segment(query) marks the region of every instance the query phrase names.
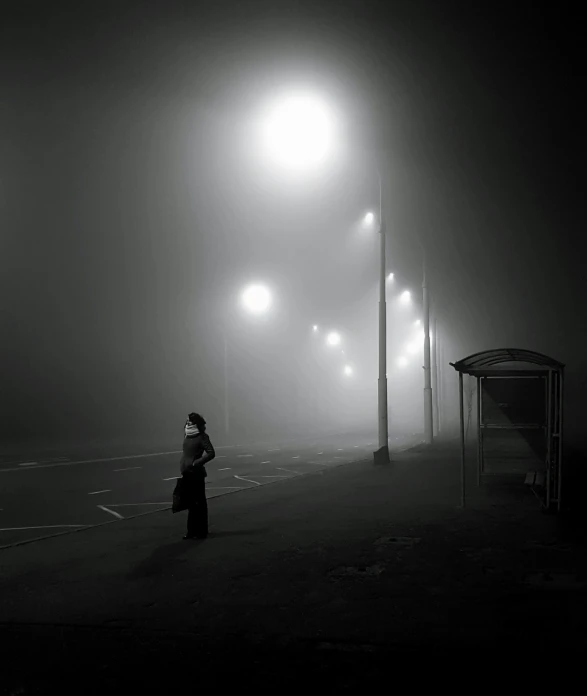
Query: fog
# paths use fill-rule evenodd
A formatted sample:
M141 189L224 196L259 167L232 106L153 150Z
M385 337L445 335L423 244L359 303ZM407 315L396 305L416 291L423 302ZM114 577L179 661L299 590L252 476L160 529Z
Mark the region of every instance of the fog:
M514 28L502 35L501 60L496 62L491 29L476 27L475 40L432 13L415 28L401 12L392 29L378 32L375 9L356 22L347 15L328 21L277 20L265 6L266 24L249 14L225 23L219 14L103 16L99 18L15 17L8 22L2 48L6 89L1 114L2 204L0 241L2 341L1 436L4 448L84 441L166 443L179 436L188 411L203 413L217 442L352 429L376 432L378 236L360 225L364 214L378 202L373 157L385 158L389 271L395 274L388 296L390 433L423 431L423 363L419 348L401 369L396 360L416 338L414 322L422 317L420 235L428 250L430 291L445 358L440 366L445 426L454 427L458 415L457 376L448 364L479 350L500 347L529 348L566 362L566 425L568 438L580 440L585 365L582 261L575 246L581 213L572 145L576 120L543 102L569 104L564 65L558 74L536 46L517 48ZM326 95L341 115L341 142L331 165L301 178L281 173L262 157L255 140L257 108L265 97L290 83L306 85ZM269 287L273 301L267 314L253 318L241 305L242 288L257 281ZM333 329L342 335L339 348L327 347L324 338ZM527 70L541 77L540 87L529 79L522 90L518 79ZM407 288L413 293L410 307L398 306L397 294ZM229 431L225 429L225 370L228 377Z

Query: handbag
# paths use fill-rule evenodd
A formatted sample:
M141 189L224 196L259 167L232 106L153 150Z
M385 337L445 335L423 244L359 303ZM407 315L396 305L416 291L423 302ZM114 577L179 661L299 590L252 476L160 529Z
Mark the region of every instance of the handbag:
M173 493L172 508L172 513L176 513L188 509L189 503L185 480L182 478L178 479Z

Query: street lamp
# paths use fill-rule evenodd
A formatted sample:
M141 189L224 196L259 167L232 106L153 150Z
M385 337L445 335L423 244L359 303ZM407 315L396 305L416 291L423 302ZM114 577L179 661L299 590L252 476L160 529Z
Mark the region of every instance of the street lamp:
M249 314L262 315L271 307L271 294L269 290L266 286L258 284L253 284L246 287L241 294L241 304ZM228 437L230 430L229 386L229 351L226 326L224 332L224 406L225 428L225 435Z
M323 100L312 94L298 92L279 98L270 105L264 119L263 138L264 147L270 158L289 169L302 170L321 164L331 152L335 127L333 115Z
M313 325L312 329L314 333L318 332L318 325Z
M339 333L335 332L330 332L327 336L326 341L329 346L336 346L340 344L341 342L341 337Z
M409 304L411 301L411 294L409 290L406 290L401 293L400 298L401 303L405 305Z
M369 226L373 225L375 218L373 213L372 212L368 212L365 216L364 221L365 226Z
M271 302L271 295L268 289L262 285L250 285L242 292L242 304L250 313L257 314L262 314L269 309Z
M275 102L266 114L263 136L265 148L271 158L290 169L299 170L317 166L323 162L332 149L336 124L331 111L321 100L312 95L298 93L290 95ZM377 171L379 193L378 230L380 237L379 277L380 281L379 322L378 427L378 450L374 453L375 463L389 463L389 443L386 364L386 234L382 188L382 172L378 166ZM376 215L368 213L364 220L369 224L374 224Z
M353 371L351 366L347 365L344 368L344 373L347 377L348 376L352 375Z

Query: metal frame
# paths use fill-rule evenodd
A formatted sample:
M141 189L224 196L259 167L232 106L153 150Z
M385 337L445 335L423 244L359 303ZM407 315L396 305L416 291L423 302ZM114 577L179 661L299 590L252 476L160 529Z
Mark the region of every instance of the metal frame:
M461 450L461 506L466 507L466 467L463 382L463 375L467 374L476 378L477 384L477 485L480 485L481 477L485 475L484 438L484 429L532 429L541 428L545 429L546 451L546 488L543 504L548 510L561 509L562 453L564 364L542 354L527 350L507 348L485 351L471 355L455 363L448 363L459 373L459 390ZM491 425L484 426L482 392L485 379L498 378L514 379L545 379L545 426L535 424Z

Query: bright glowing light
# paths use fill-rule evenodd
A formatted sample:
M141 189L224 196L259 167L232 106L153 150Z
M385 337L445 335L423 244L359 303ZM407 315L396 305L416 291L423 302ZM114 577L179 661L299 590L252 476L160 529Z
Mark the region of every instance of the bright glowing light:
M271 295L269 291L265 286L259 285L251 285L245 289L242 295L242 301L245 308L250 312L256 314L260 314L268 310L271 304Z
M394 280L394 275L393 273L389 273L388 276L388 281L391 282Z
M411 295L410 291L406 290L401 293L400 297L400 301L404 304L409 304L411 301Z
M335 332L330 332L328 335L326 340L328 345L332 346L336 346L340 344L341 340L341 337L339 333Z
M397 360L397 365L401 368L405 368L408 364L408 359L404 356L400 356Z
M421 322L420 318L419 320L418 318L414 323L415 326L420 326Z
M344 368L344 373L346 376L350 376L353 372L352 367L348 365L347 364Z
M265 147L270 157L288 168L299 169L316 166L326 159L333 145L334 119L326 105L317 97L309 94L292 94L273 104L266 115L263 134Z
M369 226L373 225L375 218L374 214L372 212L368 212L365 216L364 218L364 222L365 226Z
M415 354L419 352L419 351L422 347L420 342L419 341L415 341L407 345L407 351L411 354Z
M317 325L313 325L313 332L317 332L318 331L318 327Z

